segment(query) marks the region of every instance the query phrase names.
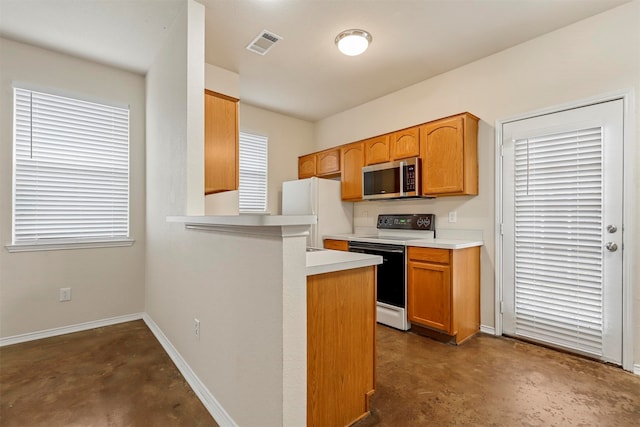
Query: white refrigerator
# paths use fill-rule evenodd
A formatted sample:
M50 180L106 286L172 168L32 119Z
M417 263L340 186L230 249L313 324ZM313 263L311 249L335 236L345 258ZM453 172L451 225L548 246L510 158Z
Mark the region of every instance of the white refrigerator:
M307 240L307 247L323 248L323 236L333 234L351 234L353 229L353 203L341 201L341 185L340 181L314 177L312 178L283 182L282 189L282 215L317 215L317 224L312 225L310 235Z

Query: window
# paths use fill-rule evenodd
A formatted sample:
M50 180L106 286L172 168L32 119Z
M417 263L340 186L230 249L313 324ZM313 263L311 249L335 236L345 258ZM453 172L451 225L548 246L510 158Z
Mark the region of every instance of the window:
M268 137L241 132L239 134L239 210L242 212L253 212L264 213L267 209L267 155Z
M14 87L14 158L13 245L10 250L32 250L54 248L96 246L109 246L131 244L129 237L129 110Z

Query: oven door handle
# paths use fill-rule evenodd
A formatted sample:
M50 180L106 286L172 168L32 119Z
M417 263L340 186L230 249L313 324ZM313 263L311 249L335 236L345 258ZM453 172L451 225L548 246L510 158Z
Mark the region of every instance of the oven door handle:
M385 253L394 253L403 254L405 251L402 249L387 249L376 247L354 246L353 245L349 247L349 250L353 249L357 250L368 251L373 251Z

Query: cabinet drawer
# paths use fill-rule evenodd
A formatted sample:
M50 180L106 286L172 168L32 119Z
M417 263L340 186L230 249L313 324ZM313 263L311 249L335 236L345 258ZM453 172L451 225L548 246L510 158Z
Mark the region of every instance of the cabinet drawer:
M443 264L450 264L450 250L446 249L442 249L419 247L408 247L408 257L410 260L421 261L425 261Z

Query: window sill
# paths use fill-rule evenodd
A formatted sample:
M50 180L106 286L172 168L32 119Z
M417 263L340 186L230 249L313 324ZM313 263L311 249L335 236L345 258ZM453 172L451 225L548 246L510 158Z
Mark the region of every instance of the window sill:
M120 239L91 240L81 241L71 241L67 240L43 242L39 243L22 243L5 245L6 249L11 253L39 251L63 250L120 247L128 247L133 245L135 241L134 239L126 238Z

